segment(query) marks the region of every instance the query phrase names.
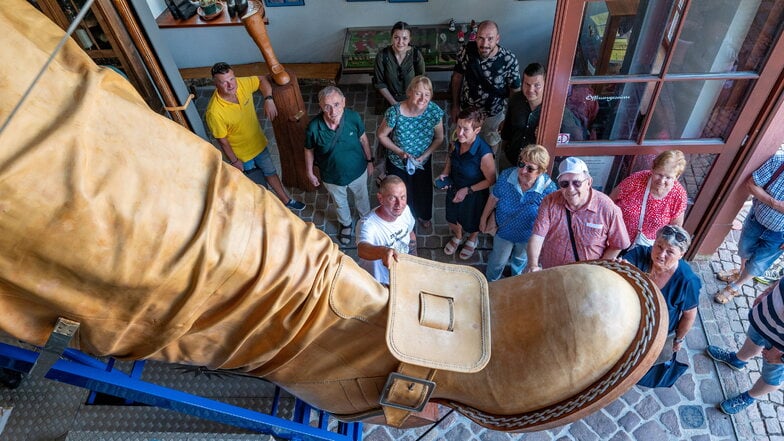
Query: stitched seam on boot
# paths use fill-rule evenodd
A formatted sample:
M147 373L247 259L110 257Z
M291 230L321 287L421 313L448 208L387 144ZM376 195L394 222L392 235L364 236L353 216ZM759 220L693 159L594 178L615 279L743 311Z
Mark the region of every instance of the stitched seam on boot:
M339 264L332 281L329 292L329 304L333 312L340 317L344 319L354 319L369 323L369 322L366 316L356 316L342 310L338 306L338 302L335 301L335 292L336 288L339 283L339 279L344 267L344 263L343 259L346 257L341 256Z

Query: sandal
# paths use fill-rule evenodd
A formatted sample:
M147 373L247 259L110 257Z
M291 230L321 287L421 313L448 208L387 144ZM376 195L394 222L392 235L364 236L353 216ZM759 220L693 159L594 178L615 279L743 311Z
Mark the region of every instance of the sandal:
M460 252L459 257L462 260L466 260L470 258L474 253L477 245L477 241L472 241L468 240L470 241L466 241L463 247Z
M443 250L446 255L453 255L462 242L462 240L457 238L458 237L452 237Z
M734 282L739 278L740 274L740 269L731 269L729 270L722 271L716 274L716 278L721 281L728 283Z
M714 295L714 302L721 304L726 304L732 299L740 294L738 290L734 289L729 285L728 285Z
M352 230L351 225L341 225L341 229L338 235L338 239L341 244L345 246L350 244Z

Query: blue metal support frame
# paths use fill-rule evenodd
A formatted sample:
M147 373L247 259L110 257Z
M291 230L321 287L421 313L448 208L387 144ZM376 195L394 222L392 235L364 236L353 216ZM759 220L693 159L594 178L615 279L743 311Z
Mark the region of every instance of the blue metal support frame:
M338 422L337 433L327 430L329 414L297 399L295 403L295 422L277 417L280 393L276 390L270 415L235 406L146 382L140 380L143 362L137 362L130 375L112 368L111 364L104 363L76 350L68 349L63 354L64 358L57 361L45 375L46 378L85 388L95 392L123 398L129 401L171 410L289 440L306 441L362 441L362 423L348 423ZM23 373L29 372L39 354L16 346L0 343L0 367ZM313 411L318 412L318 427L310 426L310 418Z

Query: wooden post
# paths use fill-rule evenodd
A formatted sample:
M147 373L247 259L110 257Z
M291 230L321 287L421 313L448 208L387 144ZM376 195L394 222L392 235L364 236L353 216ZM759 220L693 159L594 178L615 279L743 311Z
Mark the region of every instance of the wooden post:
M278 115L272 122L280 156L282 179L284 185L301 189L305 191L316 191L308 179L305 168L304 150L305 134L309 119L295 74L289 73L291 80L288 84L282 85L272 82L273 94L273 99L278 110Z
M273 89L273 99L279 114L272 123L281 163L281 179L284 186L295 187L307 191L316 190L309 181L305 170L304 151L305 131L309 120L299 86L295 76L287 71L278 61L271 46L264 21L264 7L258 0L250 0L248 13L242 17L243 25L261 52L270 70L270 76Z

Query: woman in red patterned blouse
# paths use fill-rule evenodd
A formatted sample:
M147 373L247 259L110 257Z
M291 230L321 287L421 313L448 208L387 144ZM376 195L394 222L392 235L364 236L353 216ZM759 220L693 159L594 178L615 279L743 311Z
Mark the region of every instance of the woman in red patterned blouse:
M637 245L651 245L656 237L656 232L665 225L670 224L682 226L687 204L687 195L685 190L678 180L686 165L684 154L678 150L669 150L660 154L654 159L652 169L640 171L632 174L622 181L611 193L611 197L621 209L629 237L634 239L631 248Z

